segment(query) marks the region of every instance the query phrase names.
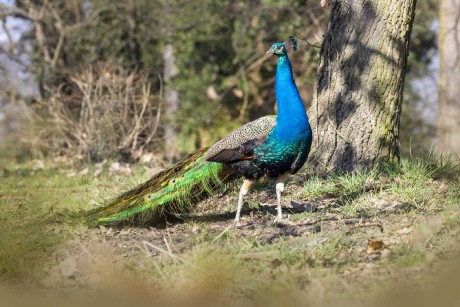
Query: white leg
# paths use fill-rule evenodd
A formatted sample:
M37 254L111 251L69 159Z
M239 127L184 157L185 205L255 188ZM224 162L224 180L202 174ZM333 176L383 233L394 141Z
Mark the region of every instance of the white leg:
M240 225L240 221L239 223L240 218L241 208L242 208L244 196L247 194L250 188L254 183L255 181L253 180L245 179L240 189L238 203L237 211L236 214L235 219L233 224L235 227Z
M281 222L283 221L282 214L282 210L281 206L282 200L281 194L284 190L284 183L289 174L290 173L284 173L286 174L279 175L277 180L276 183L277 206L277 217L274 222L277 223Z

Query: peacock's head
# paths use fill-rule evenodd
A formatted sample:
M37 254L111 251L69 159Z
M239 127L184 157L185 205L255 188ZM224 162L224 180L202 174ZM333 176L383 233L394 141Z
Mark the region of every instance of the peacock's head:
M269 54L267 53L272 53L278 56L282 56L287 54L286 47L284 43L279 42L274 44L273 44L270 49L265 53Z
M283 56L287 55L287 50L291 48L295 51L296 50L298 45L297 40L295 36L291 35L290 37L289 35L289 40L287 40L281 43L281 42L276 43L272 45L272 47L265 53L272 53L278 56Z

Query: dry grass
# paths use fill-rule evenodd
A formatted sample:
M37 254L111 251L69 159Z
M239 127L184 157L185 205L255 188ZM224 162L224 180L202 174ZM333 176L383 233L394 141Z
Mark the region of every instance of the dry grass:
M159 131L161 90L158 96L153 94L147 76L135 72L131 72L112 64L101 64L70 76L68 81L56 88L48 89L48 98L40 100L37 105L33 105L30 114L32 125L29 141L34 149L42 152L74 157L78 160L83 159L88 162L100 161L106 158L114 158L118 160L137 160L148 152L160 152L160 146Z

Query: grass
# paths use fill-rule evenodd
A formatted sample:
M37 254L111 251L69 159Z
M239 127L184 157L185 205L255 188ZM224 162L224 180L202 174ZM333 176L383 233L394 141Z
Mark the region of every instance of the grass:
M285 304L304 306L313 305L364 305L374 300L376 296L388 294L403 281L438 280L431 267L453 260L459 251L457 242L460 235L460 198L459 165L450 160L435 157L404 159L399 166L385 166L377 171L338 175L328 178L320 178L303 174L308 178L287 196L297 201L314 205L315 210L289 214L293 225L282 228L273 227L270 222L274 213L257 208L257 193L252 194L250 213L245 213L242 222L249 226L241 229L227 229L233 219L202 220L191 217L181 223L168 225L162 229L123 228L119 229L87 229L80 213L148 178L139 165L132 176L111 175L106 167L100 176L93 176L94 165L85 176L67 166L42 161L12 162L3 156L0 184L0 285L27 284L33 288L43 288L47 291L96 292L110 289L116 293L155 299L156 304L168 303L171 298L187 304L209 305L274 306ZM73 262L78 270L66 276L64 264ZM233 214L235 208L204 209L204 214L228 210ZM233 204L235 195L225 202Z

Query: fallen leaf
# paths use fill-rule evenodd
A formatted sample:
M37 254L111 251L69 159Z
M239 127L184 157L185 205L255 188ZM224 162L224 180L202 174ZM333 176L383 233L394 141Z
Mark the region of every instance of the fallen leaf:
M271 267L274 269L278 268L282 263L279 259L275 258L275 259L271 261Z
M369 239L367 243L366 252L367 254L371 254L379 252L383 250L384 249L388 249L388 247L383 241L379 240L371 240Z

